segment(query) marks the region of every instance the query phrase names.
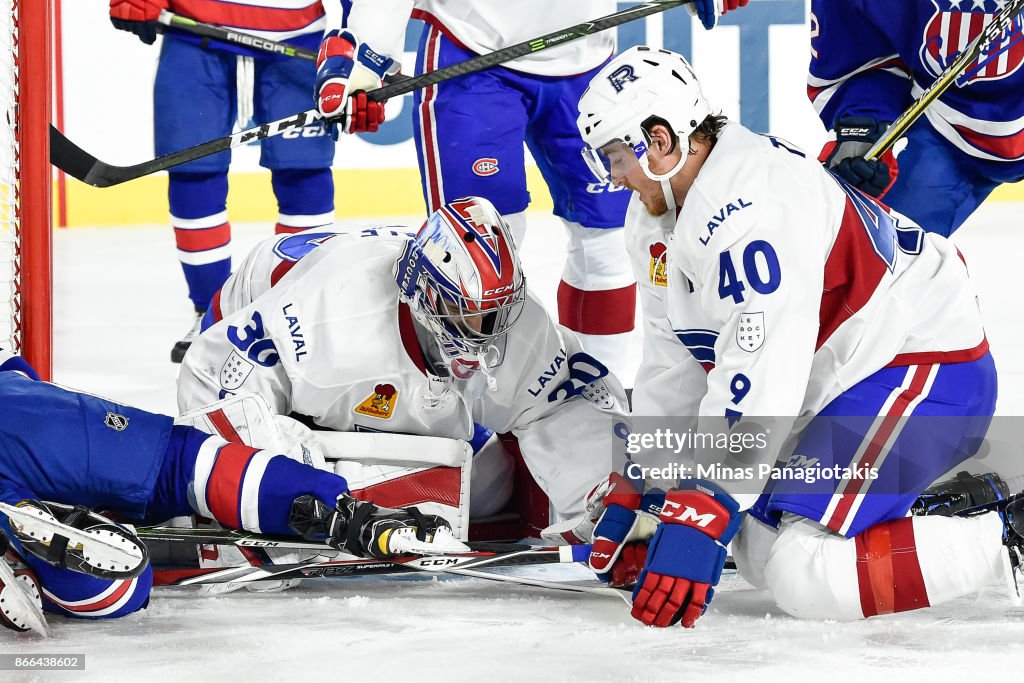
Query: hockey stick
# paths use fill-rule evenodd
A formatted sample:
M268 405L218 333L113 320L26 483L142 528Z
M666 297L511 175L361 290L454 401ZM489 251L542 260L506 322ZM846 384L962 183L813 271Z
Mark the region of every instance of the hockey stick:
M345 559L313 560L304 562L256 567L248 565L224 568L201 568L158 570L154 572L154 585L196 585L229 583L236 584L287 579L329 578L419 572L435 573L489 566L512 566L554 563L569 563L585 561L591 546L538 547L518 544L474 544L475 550L470 553L424 556L408 556L383 560L350 557Z
M158 18L157 30L166 33L168 28L180 30L200 36L283 56L296 58L315 62L318 54L314 51L271 40L258 36L227 29L219 26L203 23L162 9Z
M239 530L165 527L140 527L136 529L136 534L145 541L156 541L176 543L191 543L221 545L233 545L238 547L251 548L301 549L337 552L335 548L323 542L309 541L293 536L275 536L259 534ZM436 548L430 548L428 544L403 542L403 539L393 539L391 547L410 554L446 554L470 551L470 547L456 540L449 534L444 538L448 543L447 547L439 542ZM486 544L489 550L494 550L494 544Z
M318 121L322 118L315 108L130 166L117 166L105 163L81 149L51 125L50 129L51 163L71 176L94 187L109 187L245 144L277 135ZM460 76L481 71L508 61L570 42L641 18L687 4L693 0L653 0L598 19L561 30L425 74L385 85L368 93L371 100L380 101L402 95Z
M596 579L586 584L578 582L565 582L549 581L516 576L498 574L470 569L455 569L445 572L458 575L494 581L566 591L614 597L622 600L628 605L632 605L632 593L628 590L612 588L602 584Z
M967 70L968 66L984 54L987 58L979 64L977 68L982 68L990 61L1014 44L1024 39L1024 29L1018 25L1016 35L1007 32L1007 38L1010 42L993 55L988 55L988 49L1001 34L1008 31L1015 20L1024 10L1024 0L1010 0L985 28L946 68L939 76L888 128L869 150L865 153L864 158L868 160L875 160L890 149L924 113L927 108L937 99Z

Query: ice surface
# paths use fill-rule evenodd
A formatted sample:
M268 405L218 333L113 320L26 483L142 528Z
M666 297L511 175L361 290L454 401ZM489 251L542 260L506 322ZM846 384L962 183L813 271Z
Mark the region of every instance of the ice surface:
M848 624L795 620L778 611L767 593L754 590L733 574L724 578L711 609L694 630L645 628L631 620L623 603L613 598L555 592L465 578L350 579L316 582L282 594L236 593L214 597L197 594L194 589L157 589L148 610L119 621L85 623L52 618L54 637L48 642L0 633L0 651L14 653L87 652L86 672L29 676L4 671L0 680L149 681L222 681L241 678L264 681L339 681L412 679L418 681L534 681L809 680L955 679L984 680L1018 671L1024 648L1024 611L1010 609L999 590L921 611ZM168 360L171 344L187 331L191 317L169 227L142 226L128 229L76 229L58 232L56 241L55 374L58 382L153 410L173 412L176 368ZM1024 307L1019 298L1019 256L1024 250L1020 205L997 204L984 207L956 236L979 291L989 337L1000 373L999 414L1024 416ZM531 287L551 306L566 241L556 220L533 214L523 256ZM234 246L238 254L269 233L269 225L236 225ZM517 570L550 580L587 578L583 568L558 566ZM641 345L633 341L634 364Z

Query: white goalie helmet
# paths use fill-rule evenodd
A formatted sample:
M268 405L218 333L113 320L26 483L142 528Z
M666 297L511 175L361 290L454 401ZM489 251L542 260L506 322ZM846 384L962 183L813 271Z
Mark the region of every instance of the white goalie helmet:
M465 367L473 367L482 362L492 344L512 327L522 312L526 297L526 284L509 225L489 201L479 197L468 197L447 203L432 214L408 244L396 267L396 281L415 318L433 333L446 360L458 361Z
M592 172L602 183L624 175L630 166L638 163L646 175L653 180L665 181L677 173L688 157L684 152L675 167L665 174L656 174L648 167L647 150L651 141L641 125L651 117L656 116L667 121L684 146L689 135L712 113L692 68L683 56L667 50L636 46L618 55L595 75L579 101L577 125L586 145L583 154Z

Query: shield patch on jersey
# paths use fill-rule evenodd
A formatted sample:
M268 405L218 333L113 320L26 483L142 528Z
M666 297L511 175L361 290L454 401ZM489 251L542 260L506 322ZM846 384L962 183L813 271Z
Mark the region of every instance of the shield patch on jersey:
M742 350L753 353L763 346L766 334L764 312L741 313L737 327L736 334L736 341Z
M108 411L105 417L104 422L106 426L119 432L123 432L127 427L129 423L129 418L125 416L112 412Z
M1005 3L998 0L931 0L937 10L925 25L920 57L925 67L937 77L995 17ZM1024 36L1022 32L1024 21L1020 16L1014 18L1009 28L996 38L984 52L955 82L960 88L975 81L1002 79L1017 71L1024 62Z
M238 352L233 350L228 358L223 365L220 372L220 384L223 389L231 391L238 389L246 380L253 369L253 364L241 356Z

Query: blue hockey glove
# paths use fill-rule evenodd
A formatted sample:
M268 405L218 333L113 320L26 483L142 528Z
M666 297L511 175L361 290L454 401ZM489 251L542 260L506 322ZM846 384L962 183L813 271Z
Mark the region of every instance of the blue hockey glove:
M684 627L693 627L697 619L704 613L714 594L713 588L718 582L727 557L726 546L739 530L741 519L738 504L718 486L703 480L686 480L677 488L667 492L660 516L660 523L648 549L646 565L633 592L632 616L647 625L666 627L681 621Z
M850 184L875 197L880 198L886 193L895 180L898 172L898 166L892 148L878 159L869 161L862 157L885 131L889 124L869 117L845 117L837 120L835 127L836 140L827 142L818 158L827 168Z

